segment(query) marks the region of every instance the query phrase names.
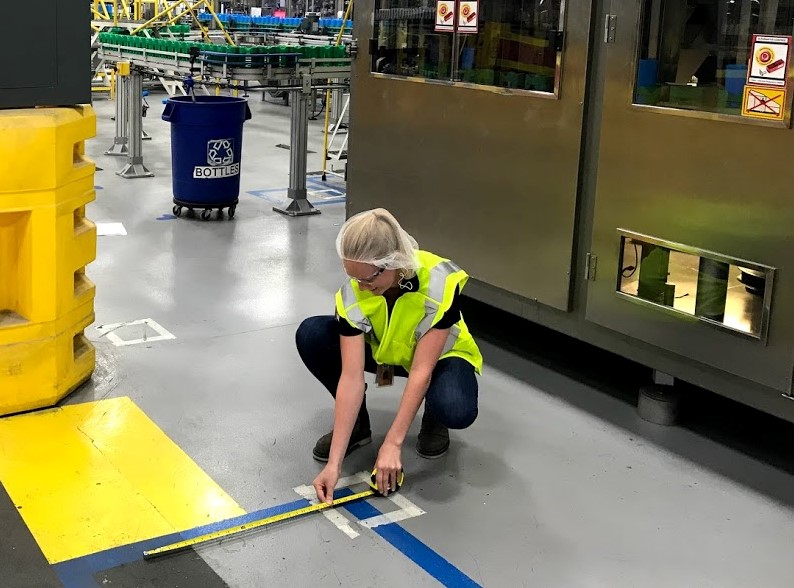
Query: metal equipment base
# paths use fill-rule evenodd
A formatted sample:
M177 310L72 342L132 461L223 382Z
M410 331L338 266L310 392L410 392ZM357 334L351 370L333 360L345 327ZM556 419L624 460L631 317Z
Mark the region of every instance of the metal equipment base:
M115 137L113 145L103 154L110 156L127 156L129 153L129 151L126 138L122 137Z
M173 214L177 217L182 217L183 208L187 208L188 212L194 212L194 209L202 209L201 217L203 221L211 219L212 210L218 210L219 218L223 216L223 210L228 208L228 217L230 220L234 218L239 199L235 199L233 202L219 203L199 203L182 201L174 197L173 201L175 205L172 209Z
M131 179L149 177L153 177L154 173L147 169L145 165L141 162L139 163L128 163L122 170L116 173L121 177L127 179Z
M674 425L677 421L679 413L681 397L680 393L672 386L666 385L653 384L640 388L637 408L639 416L644 420L660 425Z
M313 206L305 197L301 199L293 199L286 208L273 207L273 210L282 214L294 217L317 214L321 214L321 211Z

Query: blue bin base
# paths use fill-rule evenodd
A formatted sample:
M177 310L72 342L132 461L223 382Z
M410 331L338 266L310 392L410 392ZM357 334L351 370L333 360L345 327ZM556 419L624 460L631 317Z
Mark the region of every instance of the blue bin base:
M201 216L202 220L209 220L213 210L218 210L220 218L224 209L228 209L228 217L230 220L234 218L236 211L236 207L238 203L238 198L231 202L216 203L200 203L183 201L175 198L173 199L174 205L172 212L177 217L182 217L183 209L187 209L189 213L195 210L202 210Z

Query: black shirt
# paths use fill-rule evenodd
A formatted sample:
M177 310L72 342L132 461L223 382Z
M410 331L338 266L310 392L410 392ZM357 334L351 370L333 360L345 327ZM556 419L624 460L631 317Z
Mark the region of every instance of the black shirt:
M443 330L451 327L461 319L461 312L459 302L459 288L456 289L450 308L432 328ZM354 327L344 319L337 315L337 322L339 334L343 336L356 336L364 332ZM400 288L397 298L407 292L417 291L419 288L419 278L415 276L409 280L404 281L405 288ZM389 317L392 311L393 305L388 305Z

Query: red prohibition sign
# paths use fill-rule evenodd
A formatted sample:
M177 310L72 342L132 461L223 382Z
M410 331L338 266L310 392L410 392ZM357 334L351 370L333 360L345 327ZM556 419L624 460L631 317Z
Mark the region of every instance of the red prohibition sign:
M771 96L767 97L763 100L757 97L758 103L757 105L750 109L750 111L759 112L759 108L765 107L771 102L775 102L783 96L781 94L776 96Z

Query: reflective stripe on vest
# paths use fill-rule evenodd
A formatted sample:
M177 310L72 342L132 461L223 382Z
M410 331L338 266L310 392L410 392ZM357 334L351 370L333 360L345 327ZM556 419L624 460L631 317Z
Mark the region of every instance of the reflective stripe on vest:
M430 277L427 296L440 303L443 301L446 285L447 278L452 274L462 270L460 267L450 261L445 261L437 264L430 271Z
M454 273L460 271L460 267L449 261L441 262L429 270L430 276L429 284L425 301L425 315L415 330L415 335L417 342L431 329L438 313L439 306L443 301L448 277ZM457 339L457 333L454 338Z
M346 318L353 323L357 328L365 333L369 333L373 330L370 320L364 314L358 303L355 293L350 281L342 287L342 299L347 317Z
M451 351L455 345L461 332L459 327L455 323L450 329L448 337L441 354L442 356Z
M425 315L415 329L415 337L418 342L431 328L438 311L439 306L426 297L425 302Z

